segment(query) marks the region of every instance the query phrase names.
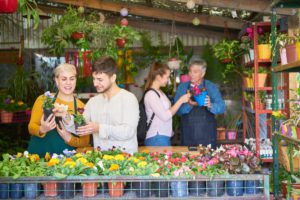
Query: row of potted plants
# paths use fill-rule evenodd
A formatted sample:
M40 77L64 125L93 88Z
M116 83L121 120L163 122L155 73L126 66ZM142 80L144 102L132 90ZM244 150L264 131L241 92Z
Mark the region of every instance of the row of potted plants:
M246 174L258 172L260 169L259 161L252 152L245 147L240 145L226 145L214 150L209 147L200 147L199 154L195 155L168 152L164 153L155 153L143 152L132 155L127 154L119 150L105 151L100 151L96 150L83 153L78 153L65 151L65 155L52 155L52 158L48 153L44 158L40 159L36 154L31 155L26 152L13 156L6 154L3 155L3 161L0 162L0 175L3 177L10 177L17 178L21 177L46 176L51 176L61 179L71 176L94 176L101 175L113 177L124 176L146 176L171 178L178 177L191 177L199 175L203 175L212 177L219 174L225 174L229 173L236 174ZM187 181L176 181L179 182L185 182L176 184L172 182L173 186L180 194L171 194L181 196L186 196L187 187ZM117 184L108 184L112 191L118 191L112 189ZM92 187L97 188L97 184L95 182ZM217 196L225 194L220 191ZM242 191L239 194L234 193L234 195L243 195ZM184 184L179 188L178 184ZM88 187L83 184L83 188ZM94 192L92 196L97 195ZM123 195L122 192L117 195ZM44 190L48 187L45 185ZM240 190L244 191L244 187Z

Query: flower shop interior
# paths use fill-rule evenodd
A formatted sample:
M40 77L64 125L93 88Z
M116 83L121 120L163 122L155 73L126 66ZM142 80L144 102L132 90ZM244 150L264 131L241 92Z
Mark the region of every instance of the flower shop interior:
M165 0L0 0L0 65L1 69L0 96L0 199L223 199L300 199L300 73L300 0L294 0ZM176 97L182 85L192 83L193 63L205 61L207 65L204 78L208 82L199 93L210 97L210 103L201 107L196 94L191 94L198 106L211 116L216 123L214 139L215 145L202 145L201 141L188 145L183 140L186 126L185 115L174 114L171 118L172 135L169 139L171 145L146 145L146 136L134 130L138 151L131 154L116 146L109 150L102 150L90 139L89 144L57 153L45 153L42 157L28 149L33 136L42 141L44 136L38 137L31 133L30 122L40 109L40 116L46 116L47 91L57 95L58 88L54 72L57 66L68 63L75 67L77 75L73 95L85 104L100 93L95 83L93 68L95 61L105 56L111 57L117 66L116 86L134 94L138 102L142 102L147 114L147 104L142 101L146 97L144 88L154 63L163 63L170 72L167 83L160 88L172 105L176 106ZM223 112L215 111L214 94L210 93L210 83L218 90L225 108ZM40 95L46 98L41 108L33 109ZM50 111L65 107L50 100ZM56 129L62 128L55 115L53 119ZM48 120L38 119L40 126ZM78 117L73 114L74 122ZM63 137L57 131L57 137ZM184 103L190 104L190 99Z

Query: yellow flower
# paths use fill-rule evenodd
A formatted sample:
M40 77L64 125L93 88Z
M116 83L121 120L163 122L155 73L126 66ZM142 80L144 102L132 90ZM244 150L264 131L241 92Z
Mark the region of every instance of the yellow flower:
M16 156L18 158L22 157L23 154L19 152L18 152Z
M142 168L146 166L147 164L147 162L143 161L139 163L138 162L138 167L141 167Z
M11 100L10 103L15 103L15 100Z
M140 160L136 158L134 158L134 163L138 163Z
M110 160L114 158L113 156L109 155L104 155L103 158L105 160Z
M76 165L77 164L73 161L69 161L65 162L63 166L65 167L74 168Z
M85 158L81 157L77 159L77 160L83 164L87 163L88 162Z
M53 166L59 163L60 161L60 160L56 158L52 158L47 164L47 166L50 166L48 167Z
M87 155L89 155L93 152L89 150L89 151L86 152Z
M46 156L44 157L46 161L49 161L50 159L51 158L49 153L48 152L44 155Z
M90 162L86 162L88 163L85 163L85 166L92 168L94 167L94 164Z
M120 169L118 168L120 168L118 164L112 164L109 169L109 171L115 171Z
M78 157L77 158L84 156L80 153L78 153L74 155L76 156L74 157Z
M150 175L154 177L159 177L161 175L158 173L154 173Z
M18 101L17 105L18 103L18 106L20 106L24 105L24 102L22 101Z
M31 162L38 161L40 160L39 155L37 154L33 154L29 157Z
M123 155L119 154L115 156L115 160L122 161L125 159Z
M139 160L144 161L145 159L145 157L142 157L142 156L138 158Z

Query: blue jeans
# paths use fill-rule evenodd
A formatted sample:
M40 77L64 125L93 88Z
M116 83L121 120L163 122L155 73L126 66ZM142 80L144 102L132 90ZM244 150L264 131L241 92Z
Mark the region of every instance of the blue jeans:
M158 132L157 135L152 137L145 140L145 142L144 142L146 146L171 146L171 144L170 137L162 135L158 135L160 134Z

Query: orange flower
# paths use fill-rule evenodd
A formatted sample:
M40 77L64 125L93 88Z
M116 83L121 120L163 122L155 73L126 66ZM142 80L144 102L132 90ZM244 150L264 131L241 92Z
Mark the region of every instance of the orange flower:
M144 161L145 159L145 157L142 157L142 156L138 158L139 160Z
M66 158L65 162L72 162L73 161L72 158Z
M60 160L56 158L53 158L47 163L47 167L48 165L50 167L55 165L59 163L60 161Z
M46 161L49 161L50 159L51 158L49 153L48 152L44 155L46 156L44 157Z
M94 164L90 162L86 162L88 163L85 163L85 166L92 168L94 167Z

